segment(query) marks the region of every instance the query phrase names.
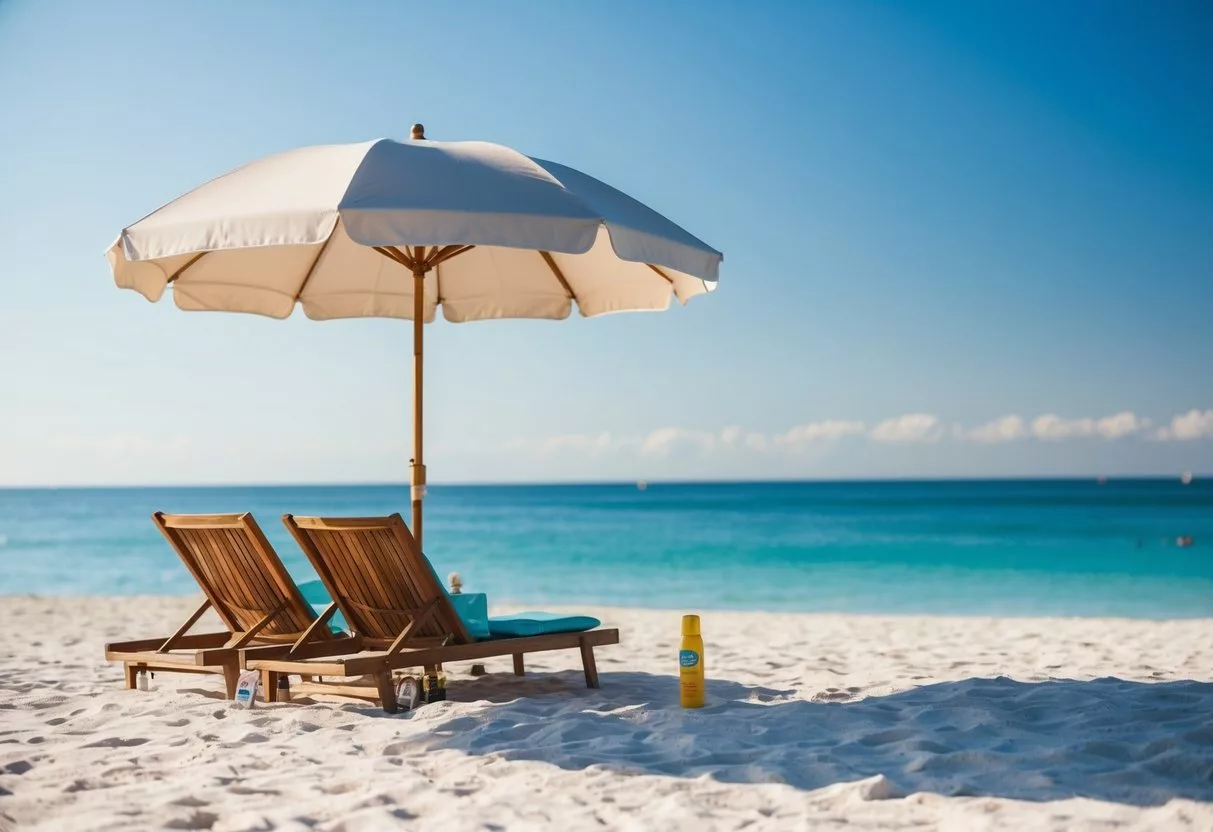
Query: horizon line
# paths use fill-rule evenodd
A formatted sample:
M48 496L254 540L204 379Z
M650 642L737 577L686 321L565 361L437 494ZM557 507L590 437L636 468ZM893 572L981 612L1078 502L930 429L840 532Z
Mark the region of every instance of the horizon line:
M1181 481L1181 474L1162 474L933 476L901 477L831 478L814 478L792 477L787 478L685 479L644 479L497 481L460 481L428 483L431 487L447 488L503 487L591 487L618 486L705 485L819 484L930 483L1047 482ZM410 488L408 481L368 481L237 482L109 484L32 484L0 485L0 491L196 489L267 488ZM1200 473L1191 472L1191 482L1213 479L1213 472Z

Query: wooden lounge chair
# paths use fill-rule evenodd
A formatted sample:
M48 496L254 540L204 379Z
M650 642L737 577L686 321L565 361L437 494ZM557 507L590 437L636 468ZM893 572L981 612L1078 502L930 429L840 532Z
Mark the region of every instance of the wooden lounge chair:
M525 653L562 649L580 649L587 687L599 686L593 651L595 646L619 643L618 630L606 629L473 641L427 559L422 555L400 515L368 518L308 518L286 515L282 519L312 563L333 601L316 620L324 623L339 609L353 633L354 641L342 640L341 646L309 640L306 634L292 645L251 648L242 651L244 667L262 671L262 686L268 702L276 700L279 674L299 674L305 677L373 677L374 685L307 681L291 689L291 693L328 693L377 700L389 714L397 711L392 671L408 667L435 668L445 662L513 655L515 673L522 675Z
M239 673L240 649L253 644L293 643L306 631L313 641L337 641L327 627L317 627L315 612L305 600L251 514L211 515L168 515L158 512L152 518L202 589L207 598L171 636L105 644L105 659L124 663L127 688L136 687L138 673L143 670L223 674L228 698L234 697ZM227 629L222 632L187 634L207 609L212 607Z

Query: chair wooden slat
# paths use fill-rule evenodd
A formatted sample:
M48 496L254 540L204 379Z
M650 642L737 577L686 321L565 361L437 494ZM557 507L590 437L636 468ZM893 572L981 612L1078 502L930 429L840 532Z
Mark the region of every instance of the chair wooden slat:
M220 601L220 606L227 611L236 631L242 631L247 628L248 610L257 606L248 601L241 570L234 568L224 551L223 543L216 540L214 530L207 528L191 528L181 530L177 533L199 561L209 578L212 592Z
M385 539L384 529L369 529L359 534L360 541L369 561L376 570L376 580L382 585L386 585L385 599L396 613L384 616L385 626L379 637L393 639L400 634L401 629L411 624L411 613L423 606L430 599L424 599L415 591L398 543L392 538Z
M138 669L193 669L223 673L229 697L234 695L241 649L251 645L291 644L310 628L317 617L250 514L210 515L172 515L156 512L152 519L189 571L229 632L200 636L187 634L202 612L201 607L169 638L107 644L106 659L125 663L127 686L134 686ZM313 644L335 639L327 627L311 628L310 638ZM151 653L144 646L157 640L160 651Z
M348 621L361 623L359 634L370 640L394 642L420 611L432 601L437 601L438 610L426 621L414 628L417 637L448 638L458 643L470 642L470 636L454 611L427 561L416 548L415 542L399 515L379 518L296 518L288 514L283 520L326 583L326 587Z
M243 544L247 542L246 536L238 529L216 529L211 532L212 544L217 554L227 566L229 572L236 574L239 587L239 597L245 601L239 606L254 609L271 609L278 605L272 603L273 593L266 584L265 576L261 574L257 564ZM242 620L242 630L248 630L253 622Z
M396 592L395 602L398 608L409 609L416 609L428 601L420 591L409 570L407 556L388 529L373 529L365 533L366 543L369 550L373 551L385 572L394 580Z
M260 560L264 573L271 577L278 590L281 597L292 597L297 599L299 603L291 603L286 610L286 616L275 619L270 628L271 633L297 633L307 630L315 619L314 609L303 599L298 588L261 529L252 519L251 515L246 515L244 526L251 549ZM328 628L322 628L324 634L329 634Z
M360 568L357 557L345 536L337 535L316 535L309 532L308 536L317 550L330 559L332 576L346 597L366 602L371 598L370 583ZM360 635L370 635L379 633L385 626L382 616L374 611L375 604L363 603L357 611L361 624Z

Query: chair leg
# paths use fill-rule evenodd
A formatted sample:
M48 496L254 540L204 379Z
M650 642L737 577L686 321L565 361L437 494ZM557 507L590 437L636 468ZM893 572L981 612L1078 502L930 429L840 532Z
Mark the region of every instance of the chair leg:
M515 676L522 676L525 674L524 659L524 654L518 653L513 655L513 668Z
M593 645L587 641L583 639L580 646L582 656L585 679L588 688L595 689L599 687L599 682L595 659L593 651Z
M233 661L223 665L223 673L225 685L226 697L230 700L234 700L235 698L240 671L238 661Z
M138 666L131 663L124 663L126 689L137 689Z
M261 670L261 686L263 690L263 697L265 702L270 703L277 701L277 689L279 674L277 671L267 670Z
M393 681L391 671L387 671L376 674L376 683L379 697L384 711L390 714L395 714L398 710L395 688Z

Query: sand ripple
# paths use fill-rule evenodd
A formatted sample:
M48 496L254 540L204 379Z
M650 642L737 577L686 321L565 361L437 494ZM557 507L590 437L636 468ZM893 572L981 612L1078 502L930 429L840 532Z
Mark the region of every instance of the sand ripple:
M605 609L600 616L622 628L624 644L600 652L601 691L585 691L573 656L536 657L533 676L515 680L506 661L489 664L491 675L474 679L455 666L451 700L392 718L369 706L325 702L234 711L222 700L217 678L159 676L151 693L121 691L118 672L98 661L102 639L156 631L189 608L193 599L155 599L119 606L100 599L0 598L0 693L0 829L378 829L595 828L732 829L949 827L954 828L1213 828L1213 630L1207 622L889 618L706 613L710 702L701 712L678 709L672 663L678 614Z

